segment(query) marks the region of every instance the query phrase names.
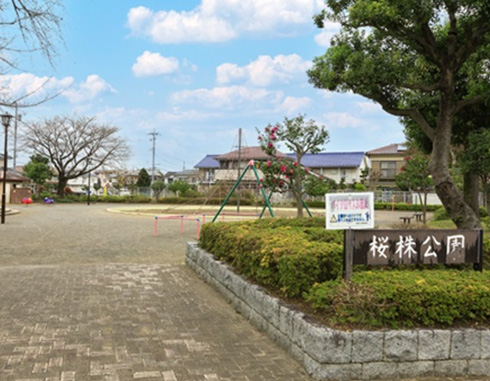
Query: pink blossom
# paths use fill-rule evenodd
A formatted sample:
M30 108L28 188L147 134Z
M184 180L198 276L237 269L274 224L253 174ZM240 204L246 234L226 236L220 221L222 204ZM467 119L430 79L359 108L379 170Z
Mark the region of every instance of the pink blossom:
M269 128L267 126L265 129L265 132L269 132Z
M263 139L262 138L261 136L258 136L258 139L259 141Z
M273 132L274 130L274 132L278 130L278 126L275 126L272 130Z
M294 162L293 165L296 166L299 164L296 162Z
M280 169L280 171L285 173L286 171L286 166L284 165L282 165Z
M270 137L271 140L276 140L276 136L273 134L271 134Z
M260 178L260 182L263 182L263 178Z
M284 178L289 179L289 176L287 175L284 176L286 177Z
M273 143L269 142L268 145L269 148L272 148L273 147Z
M284 183L282 180L279 182L279 187L283 187Z
M271 163L270 159L268 162L267 160L267 166L270 167L272 163Z
M292 170L291 168L289 172L291 173L289 174L291 174L295 173L294 172L293 168Z
M305 168L305 172L307 172L308 174L309 170L308 168L307 168Z

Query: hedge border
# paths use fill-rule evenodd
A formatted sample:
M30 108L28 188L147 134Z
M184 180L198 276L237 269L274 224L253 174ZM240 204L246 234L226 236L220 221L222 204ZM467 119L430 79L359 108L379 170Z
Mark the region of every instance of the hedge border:
M186 253L186 264L203 279L218 290L224 297L230 303L255 326L268 334L271 339L290 353L305 369L314 378L322 380L378 379L399 377L462 376L487 376L490 372L490 329L412 330L358 331L347 332L326 328L307 321L303 313L295 311L278 299L270 296L260 287L252 284L232 271L228 265L215 259L212 255L199 248L197 242L188 242Z

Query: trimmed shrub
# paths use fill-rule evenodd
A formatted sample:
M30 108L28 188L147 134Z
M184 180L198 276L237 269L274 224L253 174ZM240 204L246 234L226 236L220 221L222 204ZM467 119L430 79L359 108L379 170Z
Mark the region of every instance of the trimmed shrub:
M207 251L212 253L218 258L231 264L239 274L255 279L258 283L281 292L290 297L296 297L308 290L314 283L336 278L341 274L342 264L343 247L339 233L325 232L323 219L319 218L314 219L310 218L296 219L277 218L242 222L205 224L200 235L200 246Z
M325 231L323 218L271 218L261 220L226 223L205 224L201 232L200 246L220 259L232 265L236 272L273 291L292 298L302 298L332 324L347 325L357 327L386 327L399 328L420 326L429 327L449 326L457 324L468 325L487 324L490 319L490 272L479 273L471 270L471 265L454 267L435 266L429 269L412 266L368 270L363 266L355 266L352 281L346 284L341 278L343 251L343 231ZM490 237L484 239L484 262L487 269L490 264Z
M327 313L333 323L380 327L387 326L394 328L421 326L429 327L448 326L463 322L468 323L486 323L490 318L490 272L484 272L449 270L427 270L417 271L396 270L392 271L371 271L355 273L350 283L336 280L314 285L306 296L307 302L314 308Z

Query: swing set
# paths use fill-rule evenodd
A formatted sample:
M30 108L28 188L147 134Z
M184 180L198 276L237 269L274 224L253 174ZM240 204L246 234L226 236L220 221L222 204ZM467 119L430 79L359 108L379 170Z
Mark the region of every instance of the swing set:
M259 219L262 218L267 208L271 217L275 217L270 203L270 198L272 197L273 191L270 192L269 196L267 196L261 183L259 175L255 166L255 161L251 159L225 199L212 221L213 223L217 219L231 197L243 179L246 173L250 170L252 170L255 176L258 185L265 203L260 214L258 215ZM312 215L306 204L304 200L302 200L303 207L305 208L309 216L312 217Z

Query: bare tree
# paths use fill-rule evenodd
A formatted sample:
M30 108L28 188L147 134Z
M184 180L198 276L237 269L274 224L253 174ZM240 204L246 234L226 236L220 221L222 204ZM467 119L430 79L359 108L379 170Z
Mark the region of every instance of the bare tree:
M28 54L41 53L52 66L57 53L57 43L62 41L61 32L61 18L62 0L0 0L0 75L5 75L12 69L19 69L17 59L18 55L24 57ZM0 105L5 106L31 107L44 102L58 95L45 95L42 100L38 100L34 102L25 102L24 100L39 91L49 79L41 87L15 99L8 93L8 89L0 89Z
M97 123L95 117L77 117L58 116L41 122L27 125L23 140L26 147L34 153L40 154L48 158L56 170L58 178L58 196L63 196L68 180L73 179L93 171L104 165L113 166L125 160L129 155L129 148L124 139L117 136L120 128Z

